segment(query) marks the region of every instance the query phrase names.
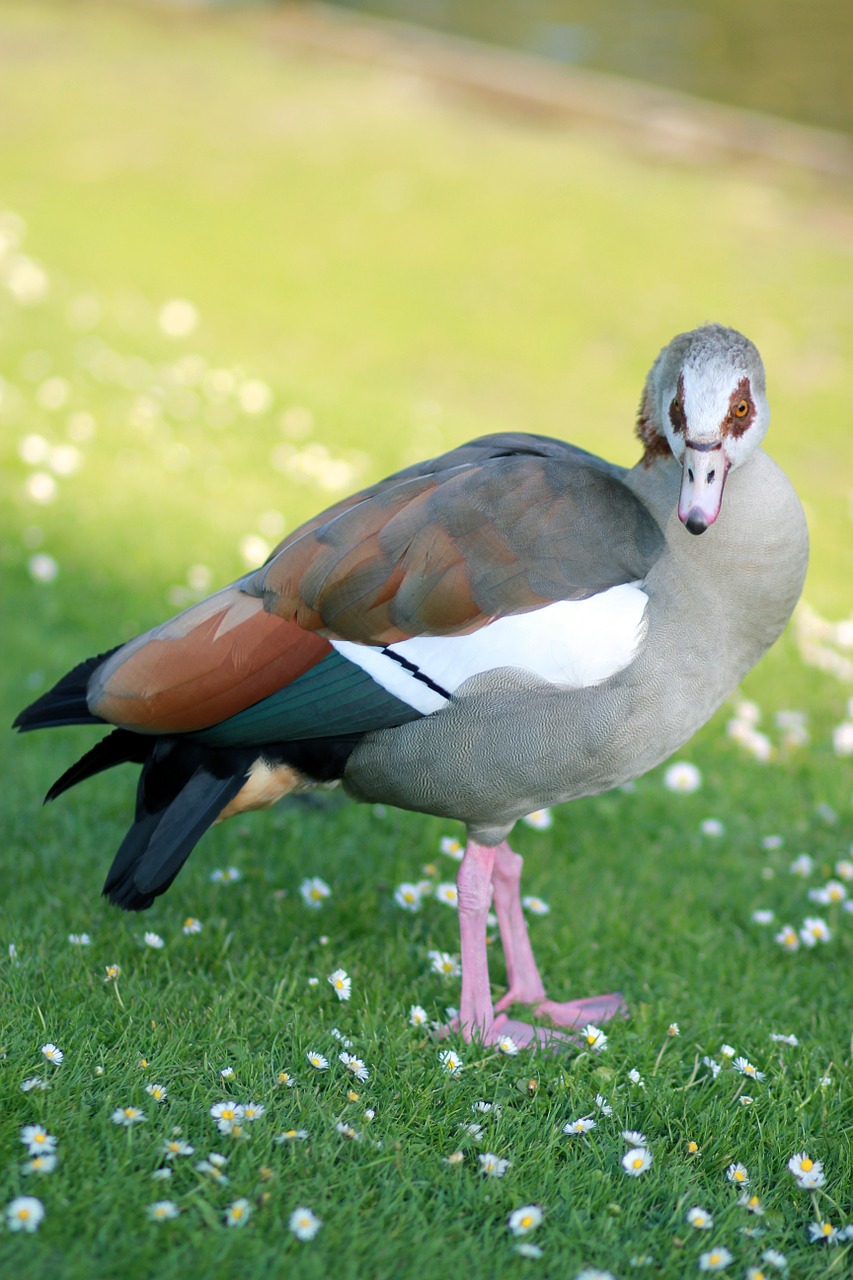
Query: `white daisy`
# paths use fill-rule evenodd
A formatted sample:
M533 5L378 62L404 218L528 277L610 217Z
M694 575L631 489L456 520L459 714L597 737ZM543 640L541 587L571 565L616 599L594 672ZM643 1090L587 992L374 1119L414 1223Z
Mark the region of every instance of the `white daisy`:
M726 1176L729 1181L741 1186L745 1187L749 1185L749 1178L747 1168L741 1163L731 1163L726 1170Z
M351 997L351 991L352 981L344 969L338 969L328 976L328 981L332 986L340 1001L349 1001Z
M309 1208L299 1207L291 1213L288 1224L290 1230L299 1240L309 1241L316 1236L322 1225L322 1221Z
M775 913L770 909L756 909L751 913L751 918L754 923L764 926L772 924Z
M585 1133L590 1131L596 1127L596 1122L592 1119L588 1117L583 1117L566 1123L563 1127L562 1132L567 1135L571 1135Z
M510 1160L499 1157L493 1153L485 1153L478 1156L478 1160L481 1171L484 1175L494 1177L503 1177L510 1164Z
M652 1155L646 1147L636 1147L625 1153L622 1158L622 1164L627 1176L636 1177L641 1175L652 1165Z
M61 1065L64 1059L64 1053L54 1043L48 1043L43 1045L41 1051L47 1060L56 1066Z
M40 1125L29 1125L22 1128L20 1134L20 1140L27 1148L29 1154L34 1155L51 1153L56 1149L57 1139L51 1135Z
M319 909L323 901L331 895L331 889L327 883L319 877L311 877L303 880L299 887L299 891L305 905L313 909Z
M146 931L143 940L145 945L152 949L159 950L163 948L165 944L163 938L155 932Z
M394 900L402 909L414 912L418 910L422 904L423 893L419 884L404 882L397 886L394 891Z
M195 1166L197 1171L207 1174L214 1181L222 1185L228 1185L229 1181L220 1161L224 1162L224 1158L220 1157L215 1160L212 1154L208 1160L199 1161Z
M597 1053L606 1049L607 1043L607 1036L600 1028L593 1024L589 1023L579 1033L588 1047Z
M325 1056L316 1051L307 1051L306 1056L310 1064L316 1069L320 1071L324 1071L328 1069L329 1063Z
M720 1074L721 1066L712 1057L705 1055L702 1059L702 1064L706 1066L711 1073L711 1078L715 1078Z
M804 921L799 933L801 940L806 947L812 948L819 942L826 943L830 941L832 936L831 931L825 921L819 917L807 917Z
M838 1242L839 1232L829 1221L822 1221L819 1223L810 1223L808 1229L811 1242L824 1242L834 1244Z
M785 951L792 953L798 951L800 947L800 939L796 930L789 924L785 924L775 936L775 941L782 946Z
M765 1078L764 1073L756 1069L744 1056L734 1058L732 1065L736 1071L760 1082Z
M644 1089L645 1085L644 1081L639 1071L635 1068L628 1071L628 1080L633 1084L639 1088Z
M210 1109L210 1114L216 1121L219 1132L224 1134L233 1132L235 1126L239 1126L244 1114L244 1107L233 1100L228 1100L213 1105Z
M621 1134L624 1141L630 1145L636 1147L646 1147L648 1144L648 1139L642 1132L634 1130L624 1130Z
M429 1020L428 1015L424 1009L418 1005L412 1005L409 1011L409 1021L412 1026L418 1027L428 1025Z
M551 810L546 808L536 810L522 818L523 824L537 831L545 831L551 828L553 824L553 816Z
M797 1178L797 1182L800 1188L808 1190L816 1190L825 1186L826 1178L821 1169L816 1168L808 1172L804 1173Z
M544 900L537 896L527 895L522 898L522 905L523 909L536 916L544 916L550 913L550 907Z
M148 1084L145 1090L156 1102L161 1103L167 1099L168 1095L166 1087L161 1084L155 1083Z
M243 1119L247 1122L254 1122L263 1117L266 1110L265 1105L253 1102L245 1104L243 1111Z
M163 1200L154 1203L146 1207L146 1214L152 1221L161 1222L177 1218L180 1212L179 1208L173 1201L167 1200Z
M699 1270L706 1271L713 1271L724 1270L732 1260L732 1255L729 1250L722 1246L718 1246L700 1255L698 1263Z
M457 887L454 883L448 882L439 884L436 888L434 896L436 900L455 909L458 905L458 892Z
M795 1035L789 1034L770 1033L770 1038L775 1042L784 1044L793 1047L798 1047L799 1043L798 1039Z
M613 1113L613 1108L601 1094L596 1094L594 1101L596 1105L604 1116L609 1118Z
M359 1058L346 1052L342 1052L339 1056L339 1059L358 1080L365 1082L369 1079L370 1074L364 1062Z
M439 843L439 847L441 852L457 861L461 861L464 854L464 846L456 837L442 837Z
M790 864L790 873L805 878L811 875L814 869L814 860L808 853L802 853Z
M242 878L242 874L235 866L223 869L215 869L211 874L209 878L212 883L230 884L238 882Z
M823 1168L821 1160L814 1160L804 1151L792 1156L787 1163L787 1167L794 1177L798 1179L814 1171L821 1172Z
M164 1139L163 1143L162 1152L166 1159L170 1160L180 1156L185 1157L194 1154L194 1148L187 1142L175 1139Z
M143 1112L137 1108L132 1106L122 1107L114 1110L111 1116L113 1123L129 1128L141 1123L145 1122L146 1118Z
M296 1141L303 1141L308 1139L308 1131L303 1128L299 1129L292 1129L286 1130L279 1134L274 1138L274 1142L280 1145Z
M9 1230L16 1231L22 1230L31 1233L36 1231L44 1217L44 1208L40 1200L34 1197L24 1196L13 1199L6 1208L6 1222Z
M200 920L190 916L185 919L182 928L184 935L188 936L201 933L203 926Z
M23 1092L28 1093L34 1090L47 1090L50 1086L46 1080L40 1077L31 1077L21 1082L20 1088Z
M513 1211L508 1220L508 1227L514 1236L524 1236L533 1231L543 1220L542 1210L536 1205L527 1205Z
M252 1212L252 1208L248 1199L241 1198L234 1201L225 1211L225 1219L227 1227L237 1227L245 1225Z
M461 974L461 967L458 958L447 953L432 950L428 952L432 971L446 978L456 977Z
M713 1219L710 1213L698 1206L696 1206L687 1211L686 1217L689 1224L698 1230L707 1230L713 1228Z
M695 765L687 762L675 762L666 771L664 775L664 785L669 791L685 794L693 793L701 787L701 773Z
M461 1072L463 1068L463 1061L459 1055L454 1051L450 1049L446 1049L439 1053L439 1061L444 1071L451 1075L455 1075Z
M509 1034L500 1038L497 1044L498 1050L508 1056L513 1056L517 1055L519 1051L519 1047Z
M91 937L86 933L80 934L68 934L68 942L72 945L83 947L91 945Z
M22 1166L22 1171L25 1175L34 1174L49 1174L55 1170L57 1163L57 1156L52 1151L44 1154L36 1155L29 1161Z

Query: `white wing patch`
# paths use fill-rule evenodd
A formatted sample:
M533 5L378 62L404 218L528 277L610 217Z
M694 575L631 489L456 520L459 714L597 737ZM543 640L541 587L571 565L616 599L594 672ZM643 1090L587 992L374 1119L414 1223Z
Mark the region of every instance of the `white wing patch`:
M383 648L331 639L334 648L369 674L381 686L425 715L440 709L464 681L477 674L500 668L512 668L530 673L560 687L571 688L593 687L624 668L633 660L646 631L645 612L649 598L637 583L616 586L582 601L560 601L530 612L501 618L468 635L443 637L417 637Z

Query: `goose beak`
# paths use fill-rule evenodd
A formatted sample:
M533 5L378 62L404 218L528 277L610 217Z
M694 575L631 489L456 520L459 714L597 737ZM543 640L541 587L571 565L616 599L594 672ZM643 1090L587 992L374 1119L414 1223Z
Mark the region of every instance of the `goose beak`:
M682 464L682 481L678 506L678 516L689 532L695 535L703 533L718 517L721 507L723 491L730 464L723 451L722 443L688 443L685 448Z

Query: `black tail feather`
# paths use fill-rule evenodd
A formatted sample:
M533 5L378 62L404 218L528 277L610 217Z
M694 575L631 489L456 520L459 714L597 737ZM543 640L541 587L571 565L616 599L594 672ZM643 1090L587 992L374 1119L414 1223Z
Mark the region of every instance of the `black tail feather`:
M114 766L128 762L143 764L151 750L151 739L123 729L116 729L87 752L52 784L45 797L45 803L51 801L81 781Z
M102 654L85 660L59 680L55 686L19 714L12 726L22 732L36 729L78 724L104 724L103 720L89 712L86 696L89 680L94 671L121 646L116 647Z
M140 778L136 821L119 848L102 891L113 903L126 910L144 910L171 885L198 840L244 784L255 755L253 751L204 753L220 767L215 771L205 759L187 776L173 739L169 762L172 778L183 772L183 785L169 787L174 793L163 807L151 808L146 801L146 791L150 790L150 759ZM227 755L231 766L226 774L220 769Z

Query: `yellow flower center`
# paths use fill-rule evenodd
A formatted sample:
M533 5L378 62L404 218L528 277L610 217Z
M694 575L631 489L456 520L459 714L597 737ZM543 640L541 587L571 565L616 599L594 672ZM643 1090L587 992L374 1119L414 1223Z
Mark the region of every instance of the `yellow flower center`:
M809 1158L807 1157L802 1160L801 1165L801 1169L805 1172L810 1171L813 1167L814 1162Z
M714 1251L709 1255L709 1261L712 1265L716 1265L721 1261L721 1256L718 1252Z
M636 1157L632 1163L632 1167L636 1169L641 1168L643 1163L642 1157Z
M234 1206L232 1209L232 1217L237 1220L243 1216L244 1210L242 1206Z
M520 1221L520 1226L525 1229L529 1228L533 1224L533 1220L531 1215L524 1215Z
M698 1144L694 1141L690 1141L688 1144L688 1151L690 1154L694 1154L699 1151Z
M830 1222L824 1222L821 1226L821 1231L824 1236L831 1236L834 1230Z
M745 1176L743 1172L737 1169L734 1174L734 1179L739 1182L743 1181Z
M17 1216L19 1220L24 1221L28 1220L30 1216L30 1210L26 1207L20 1207L17 1211Z

